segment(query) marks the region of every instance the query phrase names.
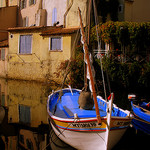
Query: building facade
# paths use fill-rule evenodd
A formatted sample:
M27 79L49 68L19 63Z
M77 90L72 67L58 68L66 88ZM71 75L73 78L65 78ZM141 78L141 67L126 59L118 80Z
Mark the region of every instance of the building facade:
M124 15L124 19L125 21L134 22L149 22L150 20L150 1L148 0L142 0L144 1L138 0L125 0Z
M31 80L43 81L48 80L53 80L57 81L61 80L57 78L54 74L54 72L57 72L57 68L60 64L61 62L71 58L70 57L73 55L71 49L72 51L72 44L75 39L75 33L77 30L77 28L65 29L61 27L21 27L19 28L15 28L9 29L10 34L9 35L9 43L8 64L8 78L20 79Z

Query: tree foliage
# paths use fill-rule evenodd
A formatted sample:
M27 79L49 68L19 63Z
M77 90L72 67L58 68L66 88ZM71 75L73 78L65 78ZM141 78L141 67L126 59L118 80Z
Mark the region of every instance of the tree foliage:
M120 45L124 45L126 48L127 46L131 49L129 50L135 50L135 49L139 51L139 50L142 51L149 47L150 45L150 22L143 23L129 22L114 22L110 21L103 24L99 24L98 29L100 39L106 43L112 44L120 46ZM96 27L93 27L91 34L92 43L93 41L94 43L97 39L96 38Z

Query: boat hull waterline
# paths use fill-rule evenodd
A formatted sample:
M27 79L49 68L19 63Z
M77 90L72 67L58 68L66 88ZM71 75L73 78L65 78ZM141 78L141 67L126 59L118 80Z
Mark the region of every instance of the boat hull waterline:
M62 104L61 105L63 106L58 106L58 108L56 108L56 112L54 114L54 106L56 106L56 100L58 100L57 96L60 91L58 91L49 96L48 102L47 105L47 110L49 115L49 119L52 127L57 136L63 141L68 144L77 149L82 150L86 150L91 149L95 150L104 149L112 149L117 143L121 138L126 130L129 126L131 122L130 113L129 111L125 111L119 108L115 105L113 105L113 110L114 110L112 115L110 127L109 140L107 147L106 144L106 135L107 119L107 115L106 110L107 104L105 100L104 101L101 97L97 97L100 110L100 112L102 123L101 125L98 125L96 115L93 110L82 110L78 108L75 105L75 109L71 108L70 110L66 109L64 105L63 99L63 97L61 101L58 105ZM68 104L68 100L72 100L70 98L72 94L71 93L73 93L74 100L77 100L80 92L82 91L75 89L73 89L70 93L70 89L64 89L63 92L65 96L66 94L68 99L65 99L66 106ZM63 116L62 112L65 111L64 116ZM60 113L62 114L58 114L57 111ZM69 104L72 108L72 104L71 105ZM61 111L59 112L60 107ZM69 94L69 99L68 97ZM86 113L85 115L83 114Z

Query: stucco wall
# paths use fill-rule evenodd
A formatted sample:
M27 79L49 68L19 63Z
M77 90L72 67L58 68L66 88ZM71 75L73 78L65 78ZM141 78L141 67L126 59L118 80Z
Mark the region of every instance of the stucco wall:
M8 77L11 78L34 80L44 81L47 79L55 80L56 81L60 81L60 79L59 79L54 76L54 72L58 71L57 70L57 68L60 64L62 60L63 61L70 58L71 52L71 35L65 36L64 35L62 39L63 45L62 51L49 51L49 37L43 37L39 35L41 33L37 32L32 32L32 54L24 55L20 55L18 54L19 44L19 33L10 33L10 34L14 35L12 36L14 37L9 39L9 45L8 64ZM29 34L27 33L20 33L21 34Z
M83 1L79 0L74 0L73 3L73 4L70 10L69 11L68 15L67 16L66 23L66 27L80 26L80 22L79 17L78 7L80 8L82 17L83 24L86 25L87 19L87 0L81 0Z
M146 22L150 21L150 1L148 0L135 0L132 2L127 2L126 0L125 5L125 21L140 22Z
M59 21L59 25L63 25L64 18L64 14L67 8L67 0L44 0L43 8L46 9L47 13L47 24L48 26L52 26L52 12L55 7L57 10L57 21Z
M20 13L19 26L22 26L22 19L26 17L28 17L28 26L30 26L36 24L36 20L35 16L39 8L40 0L36 0L36 4L30 5L29 4L29 0L27 0L27 2L26 7L20 10Z
M79 26L80 24L79 25L79 20L78 7L80 7L82 15L83 23L85 26L86 22L87 5L87 0L72 0L74 1L70 0L45 0L43 4L43 8L46 9L47 13L47 24L48 26L52 26L52 14L53 8L56 8L57 10L57 21L59 21L59 25L64 25L64 14L66 13L66 27L70 27ZM71 3L72 2L73 2L69 11L68 12L67 14L66 12L67 10Z
M9 121L11 117L11 123L18 123L19 121L19 105L27 106L30 107L30 111L31 125L33 127L37 127L42 119L43 123L47 123L47 116L46 109L45 109L47 97L45 97L42 84L34 82L21 81L9 80L7 82L7 87L5 84L5 88L6 86L8 91L7 95L9 95L8 99L7 100L8 104L7 105L9 108L8 119ZM42 100L42 102L41 103L41 98ZM4 86L3 84L2 86Z

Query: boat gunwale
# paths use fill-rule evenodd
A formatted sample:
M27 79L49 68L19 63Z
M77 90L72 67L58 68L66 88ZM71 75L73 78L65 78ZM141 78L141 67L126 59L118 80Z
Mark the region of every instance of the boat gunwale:
M136 110L137 107L138 110L144 114L148 115L149 117L150 115L150 110L147 110L143 108L142 107L132 103L132 104Z
M97 120L96 116L95 118L87 118L89 119L81 118L76 119L72 118L68 118L70 119L66 118L68 119L64 118L58 117L51 114L53 113L49 112L50 117L54 120L62 122L68 122L66 123L71 122L69 123L74 122L78 122L76 123L84 122L88 122L97 121ZM123 121L127 120L131 120L132 118L128 116L124 117L118 117L112 116L111 119L118 120L125 120ZM107 120L107 117L101 117L102 120Z
M146 113L141 110L141 107L135 104L134 105L132 101L131 105L133 110L133 113L136 119L137 118L141 120L141 121L145 121L144 122L149 124L150 122L149 121L142 118L143 115L144 117L145 118L150 117L150 114ZM136 111L136 112L135 113L135 111ZM139 117L139 115L140 115L140 116Z
M88 122L97 121L97 118L95 117L91 118L93 117L87 118L76 118L78 119L74 118L63 118L53 115L53 114L49 109L50 100L51 96L53 96L54 93L58 93L62 90L58 90L52 93L48 96L47 105L47 111L50 117L55 120L63 122L75 122L75 121L79 123L80 122ZM130 115L130 111L126 110L124 110L120 108L115 104L113 104L113 107L117 109L118 109L123 112L128 116L125 117L113 116L110 118L117 120L122 120L122 119L126 120L130 120L132 117ZM97 98L101 99L103 102L108 103L107 101L102 98L102 97L98 95ZM107 114L105 117L101 117L102 120L107 120ZM72 90L75 90L80 92L83 90L72 88ZM69 88L66 88L62 89L63 91L66 90L70 90Z

